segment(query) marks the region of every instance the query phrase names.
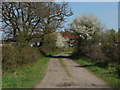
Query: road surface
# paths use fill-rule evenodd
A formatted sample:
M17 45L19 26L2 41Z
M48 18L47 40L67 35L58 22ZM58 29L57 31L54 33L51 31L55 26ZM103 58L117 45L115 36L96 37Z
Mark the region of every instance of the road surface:
M68 58L70 56L67 54L62 53L64 54L60 54L56 56L53 56L50 60L48 64L48 68L46 74L44 78L41 82L37 84L35 88L111 88L100 78L99 78L83 67L75 62Z

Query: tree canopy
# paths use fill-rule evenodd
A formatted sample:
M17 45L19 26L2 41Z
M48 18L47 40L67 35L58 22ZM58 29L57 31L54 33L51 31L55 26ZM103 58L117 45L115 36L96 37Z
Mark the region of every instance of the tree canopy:
M61 28L62 25L65 20L65 18L71 16L72 14L72 12L68 5L68 3L64 3L46 2L27 2L3 2L2 4L3 26L3 31L5 35L6 38L12 38L12 40L16 41L16 39L22 31L27 30L26 41L28 42L32 41L37 40L37 38L43 38L46 33L50 33L53 32L59 28ZM33 40L31 39L35 39ZM39 39L41 40L43 39Z
M81 16L77 18L73 21L71 25L71 29L75 32L79 34L79 36L83 39L89 40L90 39L102 29L100 21L97 19L98 18L92 15L84 15L86 16Z

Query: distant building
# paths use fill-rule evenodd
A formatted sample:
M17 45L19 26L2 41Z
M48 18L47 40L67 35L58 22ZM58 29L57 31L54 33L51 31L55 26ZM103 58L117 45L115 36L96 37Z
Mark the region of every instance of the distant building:
M120 36L116 41L115 43L118 44L120 44Z
M72 33L66 32L67 33L63 33L63 37L68 41L70 47L74 48L76 44L78 39L78 35L76 33Z
M0 40L0 45L2 48L2 44L3 45L1 41Z

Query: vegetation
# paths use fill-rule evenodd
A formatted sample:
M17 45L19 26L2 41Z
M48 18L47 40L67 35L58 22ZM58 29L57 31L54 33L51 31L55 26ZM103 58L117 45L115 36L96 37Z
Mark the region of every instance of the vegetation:
M33 2L35 3L27 2L3 2L2 5L3 9L2 7L3 13L2 11L3 17L3 35L4 35L3 39L3 43L5 43L5 45L3 47L3 70L6 70L14 68L20 65L28 64L30 63L34 63L36 59L40 56L45 56L50 52L55 52L58 50L56 46L56 39L57 35L55 34L58 29L60 29L66 17L68 17L72 15L72 12L70 8L69 7L68 3L64 3L46 2ZM29 46L32 45L31 47Z
M61 33L57 33L57 34L56 47L63 50L64 49L62 48L67 49L69 46L66 39L65 39Z
M9 71L4 73L3 75L3 79L2 84L3 84L3 88L34 88L35 85L41 80L42 80L45 74L47 63L49 60L49 58L46 58L44 57L39 59L38 58L37 62L27 65L22 66L22 67L20 66L14 69L10 70Z
M102 31L102 26L100 22L97 18L98 17L96 17L93 15L84 15L86 16L82 16L75 19L71 24L71 30L72 30L79 35L79 37L83 40L89 40L93 38L93 36L97 35L96 36L98 35L96 34L98 34L101 29Z
M62 25L66 18L72 15L72 12L68 4L69 3L62 2L64 3L48 2L21 2L3 2L2 5L2 17L3 23L2 21L3 29L3 44L4 42L3 49L3 58L2 62L3 70L3 87L6 88L29 88L34 86L37 82L43 78L45 71L46 65L48 60L47 56L50 56L55 54L59 52L59 50L56 46L56 41L57 35L55 34L61 27L62 29Z
M114 88L120 88L120 82L119 77L116 73L116 67L117 69L116 64L111 64L106 68L102 67L102 66L90 61L91 60L85 57L83 57L79 59L74 60L81 65L81 66L89 69L90 70L99 77L103 78L108 84Z
M3 2L2 5L3 9L2 7L3 23L2 21L3 29L3 35L4 33L3 41L4 45L3 46L3 61L2 59L3 67L3 87L19 87L24 87L24 88L28 87L32 87L37 83L39 79L38 78L42 79L44 75L44 71L48 60L49 59L44 57L53 55L62 51L68 52L73 50L66 50L67 48L66 49L67 44L65 39L63 38L61 34L65 32L58 33L57 35L57 31L58 31L62 28L66 18L71 16L73 14L70 7L69 7L68 3L64 2L63 3L49 2L33 2ZM88 64L88 66L92 64L95 66L93 67L89 67L90 69L98 74L104 78L105 75L108 78L105 78L112 86L117 87L117 81L120 77L120 65L119 67L120 62L119 57L120 59L120 44L115 43L118 37L120 37L120 29L117 33L116 31L112 29L103 31L103 29L102 25L98 19L93 15L86 15L77 18L72 22L68 31L69 32L75 33L79 36L77 45L73 51L72 56L74 58L76 58L81 60L77 60L77 62L83 64L83 65ZM84 56L90 59L91 60L83 60L81 59L80 58ZM61 59L60 63L66 68ZM38 61L38 58L42 58L40 59ZM113 82L109 82L112 81L113 79Z
M2 58L3 56L2 64L3 68L2 66L3 71L9 70L17 67L21 65L30 64L36 62L38 58L42 57L40 54L40 53L36 48L32 47L24 47L22 48L11 45L5 45L7 46L3 46L3 51Z
M77 46L73 53L73 57L76 58L78 58L84 55L85 56L86 56L92 59L93 62L103 63L102 64L107 67L108 64L113 63L117 63L115 64L119 63L119 53L120 53L118 49L119 48L119 44L117 45L115 44L117 37L117 32L115 32L115 30L111 29L113 30L108 30L103 32L102 29L102 28L97 18L96 18L92 16L82 16L84 17L80 17L80 19L75 19L75 20L72 24L72 28L77 34L78 32L79 38L78 44ZM77 28L78 27L80 28Z
M78 59L84 56L90 59L89 62L90 64L94 64L94 67L89 67L90 69L94 71L102 76L106 76L108 78L106 78L108 82L109 83L113 86L116 87L118 86L117 81L118 79L119 81L120 73L120 65L119 67L120 59L119 61L120 55L120 49L119 51L120 44L116 44L119 34L119 33L112 29L110 30L102 31L103 28L101 27L102 25L98 22L100 22L95 16L87 15L88 16L83 16L78 18L74 20L71 26L73 32L77 33L79 36L79 37L78 41L77 46L74 50L72 54L72 57L76 59ZM83 62L83 60L78 60L78 62L82 63L87 62L86 58ZM111 81L114 80L113 82ZM110 79L111 77L112 79ZM112 77L113 75L113 78Z
M64 22L66 17L68 17L72 15L72 12L67 3L62 2L64 3L46 2L38 2L40 3L33 2L35 3L27 2L5 2L1 5L3 5L3 13L2 11L3 17L3 28L4 40L18 42L19 36L23 35L22 39L24 37L24 44L25 42L30 43L35 43L35 45L36 47L38 42L40 43L39 47L41 47L45 49L53 49L55 42L55 37L57 36L53 35L56 31L57 30L61 28L63 23ZM22 34L20 33L23 32Z

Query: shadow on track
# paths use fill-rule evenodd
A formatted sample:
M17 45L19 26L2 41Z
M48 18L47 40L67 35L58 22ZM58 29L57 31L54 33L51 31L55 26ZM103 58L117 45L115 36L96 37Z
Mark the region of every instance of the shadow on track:
M71 58L71 56L63 56L60 55L56 56L51 56L51 58Z

